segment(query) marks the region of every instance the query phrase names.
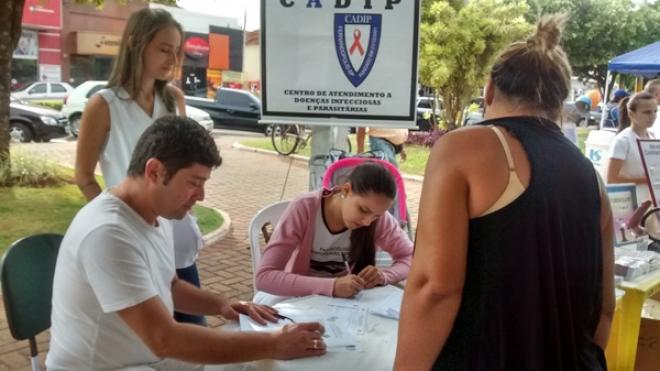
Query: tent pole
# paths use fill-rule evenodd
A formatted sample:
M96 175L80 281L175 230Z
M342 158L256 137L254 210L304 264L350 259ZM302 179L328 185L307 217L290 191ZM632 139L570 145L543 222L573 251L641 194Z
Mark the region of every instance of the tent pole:
M607 102L609 95L609 88L612 77L611 72L608 68L604 92L604 97L601 101L601 107L602 107L601 111L602 113L599 125L599 130L603 130L605 119L606 119L608 115L608 111Z

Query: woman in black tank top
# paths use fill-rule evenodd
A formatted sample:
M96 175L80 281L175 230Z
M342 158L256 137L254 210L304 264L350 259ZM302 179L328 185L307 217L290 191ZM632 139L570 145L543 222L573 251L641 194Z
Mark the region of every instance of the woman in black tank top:
M550 16L540 20L535 34L525 41L512 44L500 55L493 68L485 91L486 121L476 127L458 130L443 136L434 147L426 171L420 206L415 255L404 295L395 365L395 370L606 370L603 348L607 345L614 303L612 227L609 204L592 165L572 143L564 137L556 121L570 89L570 66L559 44L562 16ZM497 210L489 210L509 187L510 174L517 176L523 189ZM502 131L506 140L501 143L488 125L494 125ZM503 144L511 150L512 165L508 166Z

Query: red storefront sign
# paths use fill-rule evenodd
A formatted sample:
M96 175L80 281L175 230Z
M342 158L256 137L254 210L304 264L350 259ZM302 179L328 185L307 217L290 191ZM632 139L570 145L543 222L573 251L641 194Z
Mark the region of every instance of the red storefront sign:
M193 59L200 59L208 56L210 49L208 41L200 37L193 36L187 39L184 44L184 51L187 56Z
M22 26L28 26L35 29L48 29L59 30L62 26L62 0L26 0L24 6L22 22Z

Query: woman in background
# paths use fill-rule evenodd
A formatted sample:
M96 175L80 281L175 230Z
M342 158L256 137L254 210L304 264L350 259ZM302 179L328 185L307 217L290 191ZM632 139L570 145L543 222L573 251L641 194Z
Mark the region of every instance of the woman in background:
M619 104L620 115L618 133L610 146L607 179L607 183L635 183L637 187L637 199L639 203L651 199L637 142L638 139L654 139L654 135L651 129L657 116L657 105L653 96L645 92L641 92L629 97L623 98Z
M102 192L101 187L96 180L94 173L97 163L100 164L106 188L115 187L125 176L136 142L145 129L157 119L166 115L185 115L185 101L181 91L169 83L173 76L175 67L180 60L183 35L182 28L167 11L147 8L131 14L123 34L118 55L106 88L91 96L82 117L76 155L75 182L89 201ZM201 234L192 215L188 214L184 219L172 221L174 234L176 268L178 277L199 287L199 278L196 265L197 252L202 246ZM205 324L204 317L176 313L175 318L180 321Z

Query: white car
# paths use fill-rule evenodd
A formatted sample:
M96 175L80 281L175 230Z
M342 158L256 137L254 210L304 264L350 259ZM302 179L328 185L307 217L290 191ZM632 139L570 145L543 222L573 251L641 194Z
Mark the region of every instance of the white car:
M440 118L442 114L442 100L436 97L436 98L422 96L418 96L416 100L416 120L417 130L428 131L432 129L432 123L433 121L437 122ZM433 113L435 116L435 120L430 120Z
M94 80L96 81L87 81L75 88L68 97L64 100L64 104L61 111L69 120L70 125L68 129L73 136L78 136L80 125L80 120L86 104L89 98L94 94L106 86L107 81ZM196 121L201 125L210 133L214 127L214 122L209 114L199 109L186 105L186 116Z
M23 89L11 92L11 95L20 100L27 101L36 101L40 100L47 101L63 101L67 95L71 93L74 90L72 86L64 82L47 82L44 81L40 82L35 82L23 88Z

